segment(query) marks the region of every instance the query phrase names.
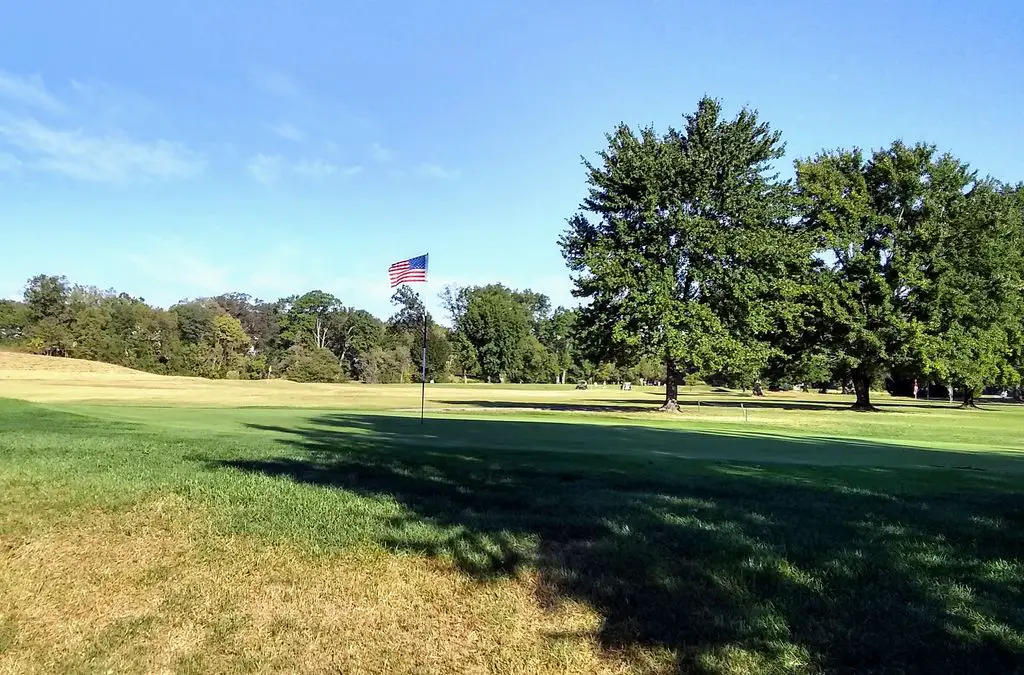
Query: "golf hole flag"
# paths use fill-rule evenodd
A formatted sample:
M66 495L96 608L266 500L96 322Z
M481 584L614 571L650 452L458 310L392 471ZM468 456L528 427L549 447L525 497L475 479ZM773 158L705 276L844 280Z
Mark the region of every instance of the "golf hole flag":
M389 274L390 284L392 288L401 284L415 282L427 282L428 255L425 254L420 256L397 262L393 264L389 267Z

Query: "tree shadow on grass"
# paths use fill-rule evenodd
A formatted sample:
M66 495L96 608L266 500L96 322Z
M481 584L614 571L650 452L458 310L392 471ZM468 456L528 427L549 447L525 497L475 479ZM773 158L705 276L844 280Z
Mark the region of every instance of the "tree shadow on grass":
M867 443L652 429L639 427L493 420L430 419L424 427L407 417L338 414L314 418L306 428L255 427L281 436L283 455L267 459L215 460L212 464L399 502L405 514L378 522L377 541L386 547L452 559L466 573L482 580L536 569L544 603L570 598L587 603L603 616L599 639L605 648L626 653L639 648L671 654L671 668L679 672L1012 672L1024 663L1024 494L1013 488L1024 470L1019 456L944 452ZM847 458L848 467L771 464L767 460L804 461L830 454ZM893 467L954 466L974 465L976 473L943 469L903 471ZM734 462L680 461L714 456Z
M569 402L531 401L459 400L438 400L432 402L456 408L515 409L569 412L595 412L630 413L655 411L665 399L662 395L658 400L626 399L593 399ZM708 400L698 400L698 398L681 398L676 402L680 408L728 408L740 411L741 404L750 409L773 409L819 411L840 411L849 409L850 402L819 403L791 400L768 401L760 399L726 400L715 398Z
M631 399L594 399L566 402L536 401L454 400L437 400L431 402L453 408L510 409L536 410L564 412L597 412L630 413L655 411L663 401L663 394L657 400ZM723 398L719 396L711 396L706 400L688 395L677 400L679 408L727 408L739 411L742 406L752 410L821 411L850 411L853 400L825 402L796 399L746 398L737 395L733 398ZM935 410L940 409L956 410L960 407L955 405L920 403L909 401L886 400L875 404L879 411L913 409Z
M530 410L568 412L634 413L655 410L657 406L642 400L612 400L596 399L572 402L528 401L464 400L436 400L431 402L450 408L461 408L465 409L476 408L485 409Z

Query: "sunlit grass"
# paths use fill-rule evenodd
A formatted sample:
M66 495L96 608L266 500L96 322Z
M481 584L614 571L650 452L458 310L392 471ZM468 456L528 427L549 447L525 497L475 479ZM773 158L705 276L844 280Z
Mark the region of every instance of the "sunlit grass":
M663 393L657 388L636 388L626 392L613 385L577 390L571 385L531 385L437 384L427 386L427 406L430 413L448 416L485 414L489 417L546 420L570 417L597 424L637 423L650 426L740 430L829 437L883 439L888 442L960 448L970 445L984 450L1014 449L1024 423L1024 407L990 402L984 411L963 411L945 401L916 401L875 394L876 403L883 409L883 414L863 414L846 410L853 397L802 392L774 392L763 398L703 386L681 389L681 411L669 417L655 412ZM226 408L245 406L390 411L406 414L419 410L420 390L419 385L300 384L283 381L216 381L197 378L163 377L92 362L0 352L0 396L73 407L85 403L98 415L97 405L115 406L106 413L113 419L137 418L147 423L174 426L193 424L196 416L185 408L205 407ZM232 426L232 414L226 410L224 417L210 416L202 424ZM157 416L145 411L147 405L162 408Z

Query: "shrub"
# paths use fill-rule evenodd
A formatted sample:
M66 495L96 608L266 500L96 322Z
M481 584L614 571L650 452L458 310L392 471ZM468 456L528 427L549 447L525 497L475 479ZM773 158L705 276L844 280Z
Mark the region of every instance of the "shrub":
M344 380L344 375L339 362L335 355L329 350L321 348L308 349L294 346L288 353L281 365L281 376L286 379L298 382L340 382Z

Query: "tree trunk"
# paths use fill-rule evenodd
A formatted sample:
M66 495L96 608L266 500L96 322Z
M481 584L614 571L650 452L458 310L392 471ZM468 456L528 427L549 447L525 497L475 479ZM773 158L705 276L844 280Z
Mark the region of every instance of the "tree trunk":
M878 411L870 402L870 378L863 375L856 375L853 379L853 386L856 397L856 400L852 407L853 410L862 411Z
M664 404L660 407L660 411L673 412L678 410L678 390L680 375L678 370L674 362L671 358L666 358L666 379L665 383L666 391L666 396Z
M963 401L960 407L963 409L977 408L975 397L975 392L973 388L965 386L964 389Z
M315 343L318 348L325 348L326 342L327 330L321 318L317 317L315 321L315 325L314 329L315 335Z

